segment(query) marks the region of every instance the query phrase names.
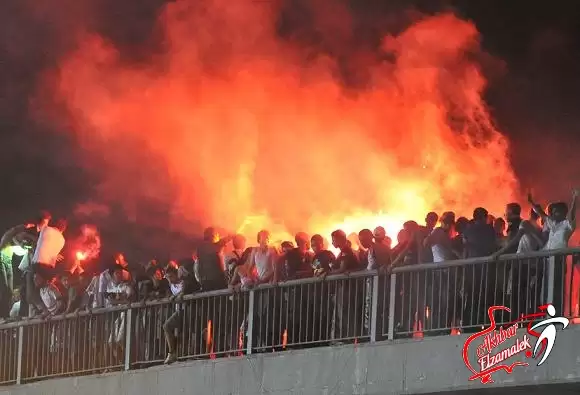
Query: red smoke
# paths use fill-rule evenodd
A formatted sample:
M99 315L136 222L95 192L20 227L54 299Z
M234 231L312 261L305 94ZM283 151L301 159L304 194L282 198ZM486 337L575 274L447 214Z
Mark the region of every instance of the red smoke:
M152 55L149 64L127 64L113 45L95 35L84 39L77 50L61 62L53 94L66 105L80 148L86 152L87 164L102 177L101 196L106 202L121 202L131 217L142 201L170 206L171 228L196 234L191 224L214 225L240 231L254 238L259 229L268 228L280 237L301 230L326 234L339 226L348 232L383 224L393 238L403 221L413 218L421 223L427 211L455 210L459 215L470 215L474 207L481 205L497 213L514 197L516 181L508 159L508 141L495 129L481 96L486 83L474 58L480 50L475 26L450 14L423 17L396 36L385 37L380 53L351 60L370 78L366 87L353 89L338 81L336 60L323 55L305 60L303 47L280 38L275 32L276 12L271 2L215 0L201 2L181 0L167 4L158 22L165 34L164 53ZM338 12L332 20L317 12L321 26L341 27ZM146 222L148 212L137 214Z

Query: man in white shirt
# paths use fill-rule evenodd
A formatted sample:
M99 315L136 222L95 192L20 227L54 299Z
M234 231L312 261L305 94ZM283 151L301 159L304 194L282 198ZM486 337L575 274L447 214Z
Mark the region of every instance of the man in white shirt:
M577 200L580 190L574 189L572 195L572 202L569 209L566 203L562 202L552 203L550 215L546 214L541 206L536 204L530 192L528 195L528 200L534 210L542 218L545 227L549 233L547 242L543 250L555 250L567 248L569 240L576 228L576 208ZM548 273L548 277L553 274L553 295L549 295L548 281L545 281L546 301L553 304L558 311L563 311L563 307L569 307L569 305L563 306L564 281L569 282L565 280L564 266L566 263L566 256L555 256L549 258Z
M263 230L258 233L257 239L259 246L253 249L250 259L252 269L255 271L256 277L256 284L261 284L268 283L273 279L274 273L274 266L277 255L276 250L269 245L270 241L270 232Z
M447 261L459 258L459 254L452 249L452 240L451 236L455 222L455 214L452 212L446 212L442 214L440 221L442 226L436 228L424 239L423 243L425 248L431 248L433 257L433 262L435 263Z
M66 220L61 219L56 222L55 227L46 226L40 232L38 241L33 255L30 276L39 271L48 278L52 278L55 273L56 263L62 259L60 253L64 246L65 242L63 234L67 226ZM48 312L45 305L40 298L38 287L33 287L27 294L29 306L33 306L43 311L44 315Z
M44 306L44 312L43 317L47 317L51 315L55 315L63 312L65 306L61 292L59 290L53 282L47 280L47 275L39 273L34 274L34 283L39 292L40 298Z
M183 296L193 293L194 287L189 274L182 276L179 273L177 268L173 267L168 267L166 270L166 278L168 282L172 296L171 297L171 302L176 302L175 311L163 324L163 330L165 335L168 352L168 354L164 364L171 364L177 360L176 347L176 340L175 331L185 329L182 327L184 314L185 306L181 303Z
M37 221L25 224L15 226L3 234L0 243L0 318L8 316L13 292L13 276L12 259L14 252L13 248L17 246L25 249L25 253L18 268L22 273L26 273L29 260L29 250L34 247L39 232L47 225L50 218L50 213L42 212ZM23 286L24 304L24 308L28 310L26 302L26 286ZM33 279L31 275L28 280L31 286L33 286ZM22 282L26 285L26 280Z
M453 272L448 269L444 269L427 272L426 282L428 287L427 296L427 307L432 311L431 315L426 314L426 319L430 319L435 327L445 327L453 323L445 320L449 319L445 311L445 306L452 306L453 300L450 290L454 288L456 279ZM455 224L455 213L451 212L444 212L440 218L440 226L433 229L429 235L423 241L423 247L431 250L434 264L440 263L460 258L460 253L453 250L452 235ZM454 321L458 317L449 317Z
M560 202L551 204L551 211L550 216L546 214L541 206L535 203L531 194L528 194L528 200L534 210L543 219L545 228L549 231L548 240L543 250L551 250L567 248L569 240L576 228L576 206L577 198L580 193L579 189L574 189L572 196L572 202L569 210L566 203Z
M62 233L66 230L67 224L65 220L61 219L56 223L54 227L48 226L41 230L35 251L32 260L33 264L46 266L44 267L54 269L59 258L59 255L65 244L65 239Z

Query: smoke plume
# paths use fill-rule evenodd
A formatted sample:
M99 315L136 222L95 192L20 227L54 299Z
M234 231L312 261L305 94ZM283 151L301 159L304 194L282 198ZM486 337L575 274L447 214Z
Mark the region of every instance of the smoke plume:
M327 234L340 226L347 232L383 224L393 238L404 220L422 220L427 211L455 210L459 215L470 215L474 207L481 205L498 213L514 195L516 181L508 159L508 141L494 126L482 97L487 84L477 60L481 53L476 26L449 13L417 16L403 28L383 34L379 45L362 46L356 39L356 24L348 11L329 1L314 1L306 12L322 46L285 32L280 19L285 8L275 2L243 0L174 1L163 6L155 31L162 33L162 48L138 63L125 59L122 49L93 31L80 36L77 49L60 60L57 68L44 81L44 90L67 110L52 114L73 133L86 166L99 181L96 200L107 205L119 205L130 220L195 235L202 226L213 225L254 236L259 229L268 228L281 237L300 230Z

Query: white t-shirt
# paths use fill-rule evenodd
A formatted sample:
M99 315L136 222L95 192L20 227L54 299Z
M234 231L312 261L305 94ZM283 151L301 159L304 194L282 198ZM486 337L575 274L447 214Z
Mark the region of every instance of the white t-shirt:
M372 270L378 268L377 259L376 259L374 247L372 247L367 250L367 270Z
M543 250L553 250L567 248L569 240L574 231L570 223L567 219L560 222L556 222L550 218L546 218L544 223L545 229L549 230L549 235L548 240Z
M540 247L536 238L526 232L521 238L518 245L517 253L524 253L528 252L537 251ZM535 225L526 221L522 221L520 224L519 229L525 229L526 223L531 227L535 226ZM539 234L539 228L538 231Z
M449 233L440 227L433 229L430 237L431 243L431 247L433 258L433 263L442 262L452 260L455 258L451 252L451 238Z
M98 307L97 294L99 290L100 275L97 275L92 278L90 283L87 287L85 292L88 296L92 296L92 303L91 307L93 308L97 308Z
M181 281L175 284L170 282L169 285L173 296L177 295L183 291L184 285L183 281Z
M170 289L173 296L175 296L179 294L183 291L184 287L184 283L185 282L181 281L175 284L170 282L169 283ZM182 308L179 303L175 307L175 311L180 311Z
M27 271L30 266L30 262L32 258L32 257L31 253L27 252L22 258L19 264L18 269L22 272L23 272Z
M108 288L110 287L113 282L112 275L108 272L110 271L106 270L99 275L97 292L103 294L101 293L106 293Z
M255 265L257 276L259 280L262 280L269 277L273 274L274 270L274 261L276 254L275 250L273 248L269 248L265 251L263 251L259 248L255 248L253 254L253 261Z
M126 283L115 283L114 281L110 281L107 285L106 289L106 293L109 294L123 294L127 297L131 295L132 291L130 284ZM108 298L105 298L105 307L111 307L113 306Z
M58 306L57 301L61 298L61 294L57 287L53 284L48 284L39 290L41 299L47 308L50 313L56 312Z
M62 233L58 229L51 227L45 227L40 233L39 237L33 258L33 262L55 267L58 254L60 253L64 246L65 240Z
M11 309L9 314L10 318L16 318L19 316L20 312L20 307L21 303L20 301L16 301L11 308Z

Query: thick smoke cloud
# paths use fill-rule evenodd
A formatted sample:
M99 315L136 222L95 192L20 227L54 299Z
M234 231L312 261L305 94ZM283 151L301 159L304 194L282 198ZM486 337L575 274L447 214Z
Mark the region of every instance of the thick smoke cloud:
M481 52L476 26L449 13L417 17L402 29L383 35L377 46L357 47L353 18L347 10L327 1L313 3L308 12L321 42L328 43L328 48L308 44L303 38L282 34L281 15L285 9L273 2L211 0L202 2L182 0L166 4L159 14L156 31L163 37L161 48L137 63L124 58L122 49L103 36L90 31L79 38L78 49L66 55L45 79L39 94L42 112L74 134L77 146L85 153L83 165L100 180L95 197L101 203L120 206L131 220L195 235L201 226L213 224L252 235L264 226L281 236L303 229L327 233L337 226L351 232L363 226L386 225L392 236L405 219L421 220L427 211L453 209L466 216L479 203L498 213L515 194L517 184L509 162L507 139L495 128L482 97L487 84L476 60ZM66 111L54 111L56 102Z

